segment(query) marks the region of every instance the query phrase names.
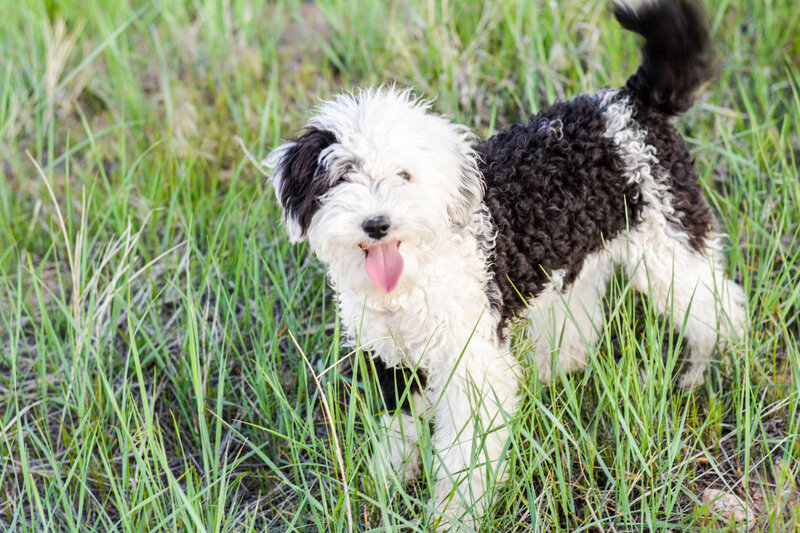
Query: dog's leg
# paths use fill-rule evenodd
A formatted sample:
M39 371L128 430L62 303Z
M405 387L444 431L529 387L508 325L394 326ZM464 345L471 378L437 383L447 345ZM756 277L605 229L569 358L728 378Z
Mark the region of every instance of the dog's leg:
M445 383L429 382L431 398L434 403L435 429L433 440L438 459L433 506L446 517L456 519L452 522L444 518L439 522L438 531L460 530L459 523L472 527L476 519L485 513L488 502L487 490L503 482L507 476L507 469L501 460L509 433L506 424L516 411L518 400L517 363L505 345L500 352L489 342L473 339L455 369L448 373L442 373Z
M395 412L388 412L381 415L379 437L380 441L374 444L373 454L369 466L372 470L374 475L380 474L380 479L389 478L387 468L396 474L400 483L404 483L419 476L421 469L421 457L418 445L418 435L415 417L423 416L425 409L423 395L417 391L412 394L410 399L411 407L399 409Z
M678 303L673 300L665 305L672 305L673 323L681 325L681 319L685 317L685 333L690 350L690 367L680 378L678 384L685 389L694 389L704 384L704 372L708 363L716 341L722 346L728 346L743 337L746 319L743 303L744 293L740 286L733 281L726 278L705 258L699 255L695 259L698 269L705 267L705 272L697 276L694 296L689 302L685 299ZM675 284L675 291L686 295L691 284L691 280L684 280ZM688 317L685 311L688 307Z
M602 309L602 300L611 272L611 261L606 252L602 251L587 257L578 276L570 287L562 292L556 287L549 288L549 293L534 299L529 305L531 314L530 332L534 347L539 380L545 385L549 385L553 378L554 354L557 354L558 371L567 372L585 368L587 351L594 345L599 337L604 317Z
M740 286L725 277L719 253L712 242L707 249L707 255L692 249L685 243L666 233L656 219L650 219L641 229L631 233L621 260L636 289L653 297L660 312L670 317L677 328L683 328L690 352L691 368L679 379L679 385L687 389L699 387L705 382L703 374L719 335L723 341L733 341L743 334L746 318L744 308L744 293Z

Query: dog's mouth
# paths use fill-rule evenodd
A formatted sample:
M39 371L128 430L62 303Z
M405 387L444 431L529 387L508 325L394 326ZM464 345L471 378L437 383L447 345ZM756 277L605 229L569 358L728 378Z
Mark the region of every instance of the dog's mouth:
M379 288L388 294L395 289L403 272L404 262L403 258L399 251L400 241L393 241L389 242L381 242L368 245L360 243L359 247L365 252L365 265L366 273Z

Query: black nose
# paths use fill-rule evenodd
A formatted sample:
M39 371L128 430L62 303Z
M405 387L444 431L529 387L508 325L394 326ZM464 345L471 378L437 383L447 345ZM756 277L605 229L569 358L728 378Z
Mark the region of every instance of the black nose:
M378 216L363 220L362 227L366 234L375 240L383 238L387 233L390 227L390 222L387 216Z

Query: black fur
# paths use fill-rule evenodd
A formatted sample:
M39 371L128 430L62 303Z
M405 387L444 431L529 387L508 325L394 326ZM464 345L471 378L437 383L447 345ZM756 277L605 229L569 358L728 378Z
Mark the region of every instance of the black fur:
M330 177L325 175L325 170L319 163L319 158L322 151L338 141L332 132L309 127L303 135L294 140L294 144L281 160L281 176L280 201L287 216L291 216L299 225L304 236L315 213L319 207L319 198L332 187L332 181Z
M629 227L638 225L644 202L636 184L628 184L623 172L623 163L612 140L603 136L607 126L599 96L582 96L554 105L531 117L527 125L513 125L475 146L486 185L485 200L497 230L495 249L490 251L494 278L502 298L498 299L493 285L488 290L491 303L505 321L522 310L525 300L540 293L556 270L565 270L565 285L569 285L579 273L585 257ZM655 147L659 168L652 171L668 185L678 222L695 250L703 252L712 219L695 174L693 162L683 140L669 121L669 117L690 107L693 93L711 74L711 57L708 34L699 8L687 0L660 0L635 10L617 7L615 14L622 25L646 37L643 64L613 99L625 98L635 107L631 125L647 131L646 142Z
M646 3L635 10L617 5L615 16L623 27L645 37L646 41L643 50L643 61L636 73L627 80L627 86L641 101L646 106L664 114L673 115L684 112L691 107L694 93L701 84L711 78L713 67L712 53L708 31L704 22L704 17L699 5L688 0L662 0L652 3Z
M709 232L713 227L714 221L710 210L703 196L703 191L696 174L694 162L684 141L669 120L664 114L649 109L637 103L634 118L647 132L646 142L655 147L660 166L664 169L663 175L672 195L672 204L679 218L682 228L688 236L691 247L697 251L703 253Z
M384 404L388 412L393 412L399 407L403 412L411 413L411 401L412 395L418 393L426 387L426 375L420 370L414 371L404 368L387 367L379 356L372 359L374 365L376 377L381 390ZM398 407L398 401L402 398L402 402Z
M523 297L536 296L549 282L553 271L566 269L565 283L569 284L575 279L587 255L602 248L603 244L637 221L643 204L636 185L628 185L622 174L623 166L611 140L602 136L607 126L596 98L582 95L570 101L557 104L532 117L527 125L515 125L476 145L486 185L485 203L490 209L497 232L494 262L494 274L502 295L503 306L500 310L503 319L510 318L523 308Z
M522 311L527 299L537 296L550 282L554 272L563 270L565 287L574 282L586 257L627 229L640 224L645 201L637 183L629 183L619 149L606 133L605 101L599 96L580 96L539 111L526 125L515 124L474 146L485 185L484 202L491 215L496 233L493 249L488 238L485 243L493 275L486 289L492 306L501 315L500 334L506 321ZM667 185L677 217L673 222L688 235L691 247L702 253L713 221L696 176L691 156L669 118L689 108L696 88L710 77L712 64L708 34L699 8L687 0L657 0L634 10L618 6L615 13L622 26L645 36L643 63L612 100L625 99L633 108L630 126L646 131L646 143L655 147L658 168L653 168L654 177ZM319 162L321 152L338 140L333 133L310 127L282 157L280 199L285 212L306 232L324 194L338 182ZM398 397L408 389L402 408L408 409L410 395L425 386L425 376L405 369L387 368L380 358L373 359L387 410L396 410ZM477 207L477 198L466 198L465 214ZM463 187L464 197L476 187ZM465 179L475 175L465 171Z

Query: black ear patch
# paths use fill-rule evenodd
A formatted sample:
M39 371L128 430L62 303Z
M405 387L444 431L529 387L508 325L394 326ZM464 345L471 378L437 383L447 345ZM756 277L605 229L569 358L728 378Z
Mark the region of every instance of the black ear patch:
M318 207L318 198L333 186L325 170L319 163L320 153L338 140L332 132L311 127L306 130L304 134L297 138L279 163L281 183L279 189L280 202L284 209L286 217L291 217L298 225L302 233L301 237L305 234Z

